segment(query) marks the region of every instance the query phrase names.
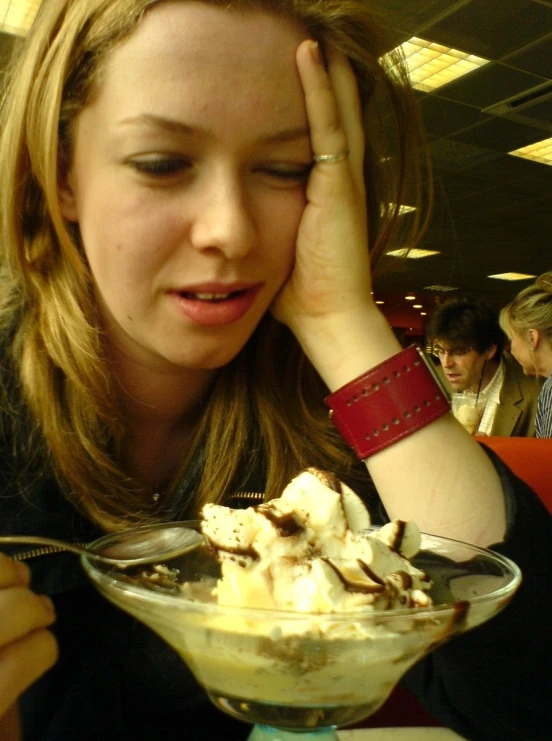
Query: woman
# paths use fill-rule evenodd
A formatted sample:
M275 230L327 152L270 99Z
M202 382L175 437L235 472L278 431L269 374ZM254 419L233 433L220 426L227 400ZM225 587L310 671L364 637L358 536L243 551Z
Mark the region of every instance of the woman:
M482 451L455 421L415 350L402 351L371 296L370 263L397 237L397 217L407 182L417 182L409 162L416 121L409 93L391 60L378 61L382 48L366 2L270 0L207 2L131 0L52 0L44 3L12 74L3 110L1 150L3 254L3 470L2 529L84 540L143 521L194 517L206 500L240 504L240 492L257 491L273 497L306 464L333 470L391 517L416 520L420 529L502 549L537 574L549 538L539 501ZM115 738L180 738L188 726L196 739L243 738L244 729L212 709L180 660L151 633L96 595L71 555L51 554L31 561L34 590L53 597L60 657L53 669L24 693L19 702L25 739L93 739L101 726ZM425 678L412 680L442 721L475 738L496 738L498 707L507 739L527 724L527 715L512 702L503 713L504 693L516 690L517 705L525 703L500 646L492 650L492 663L506 683L500 694L493 691L479 655L489 634L482 628L461 653L446 648L420 666ZM349 413L347 392L379 373L389 373L398 397L416 412L410 420L386 397L388 417L376 415L363 401ZM540 630L542 591L521 596L492 636L515 635L518 616L533 625L515 651L540 659L531 642ZM387 149L382 138L391 130L396 147ZM53 660L52 653L35 668L44 670ZM422 387L432 389L430 401L420 396Z
M535 424L535 437L552 438L552 272L546 272L537 278L534 283L521 291L500 313L500 324L511 343L511 353L521 365L526 375L540 376L546 378L538 397Z

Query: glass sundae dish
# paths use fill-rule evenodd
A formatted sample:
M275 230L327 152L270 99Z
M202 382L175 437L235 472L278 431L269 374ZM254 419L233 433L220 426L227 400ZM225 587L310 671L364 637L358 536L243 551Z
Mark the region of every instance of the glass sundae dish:
M174 523L174 527L189 528L197 546L169 562L153 566L118 569L83 555L82 563L93 583L106 598L150 627L180 654L216 706L233 716L255 725L249 741L294 739L298 733L304 739L337 740L336 727L357 722L376 711L405 672L424 655L455 636L490 619L506 605L521 582L520 570L511 561L493 552L453 540L422 534L420 551L410 561L431 578L431 603L427 607L413 606L376 611L365 608L326 614L220 605L213 590L221 575L220 563L197 522ZM132 537L133 530L100 539L92 546L100 551L123 545L125 537Z

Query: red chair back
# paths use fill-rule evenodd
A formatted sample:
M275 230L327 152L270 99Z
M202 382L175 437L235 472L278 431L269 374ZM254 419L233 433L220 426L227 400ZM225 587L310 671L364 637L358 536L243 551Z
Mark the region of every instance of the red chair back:
M492 449L516 475L528 484L538 495L552 514L552 438L506 437L490 437L480 436L477 440Z

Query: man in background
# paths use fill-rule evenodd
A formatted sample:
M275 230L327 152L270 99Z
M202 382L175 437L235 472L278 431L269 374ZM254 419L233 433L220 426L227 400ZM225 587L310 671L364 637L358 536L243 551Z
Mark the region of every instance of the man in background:
M542 381L524 375L522 368L504 348L505 337L499 325L497 315L484 301L460 299L453 299L442 304L432 314L427 331L427 343L434 355L439 358L445 381L453 394L460 394L475 405L475 399L485 400L485 408L476 434L492 436L515 436L533 437L537 399Z

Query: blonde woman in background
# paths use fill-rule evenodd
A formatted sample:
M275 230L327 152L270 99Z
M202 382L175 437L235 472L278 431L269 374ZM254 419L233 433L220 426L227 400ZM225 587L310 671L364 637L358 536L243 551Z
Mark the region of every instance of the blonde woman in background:
M521 365L526 375L540 376L546 379L538 397L535 425L536 437L552 438L552 270L538 277L534 283L521 291L500 313L500 324L511 343L511 352Z
M45 0L9 76L0 125L1 290L0 295L0 528L3 533L42 534L80 542L138 523L195 517L206 500L242 506L241 492L258 492L258 501L278 494L288 479L309 464L332 470L358 490L379 518L415 519L422 530L499 548L532 575L512 606L490 624L424 660L410 677L411 686L443 723L476 741L542 739L549 693L532 691L551 674L540 637L548 630L547 596L552 537L539 500L475 442L454 419L442 394L420 399L411 374L392 374L393 387L416 412L415 425L401 416L401 440L370 405L356 414L355 456L330 422L324 396L342 400L346 385L415 357L421 373L428 373L415 350L403 351L371 295L371 266L392 242L411 245L416 237L397 232L400 204L421 201L405 187L421 182L417 166L420 142L413 96L393 59L380 59L385 49L369 2L361 0ZM100 736L133 741L243 739L247 729L214 709L180 658L149 630L96 594L72 555L52 553L30 560L32 578L0 559L0 710L13 722L17 695L24 741L94 741ZM371 449L365 435L373 424L386 431L383 449Z

